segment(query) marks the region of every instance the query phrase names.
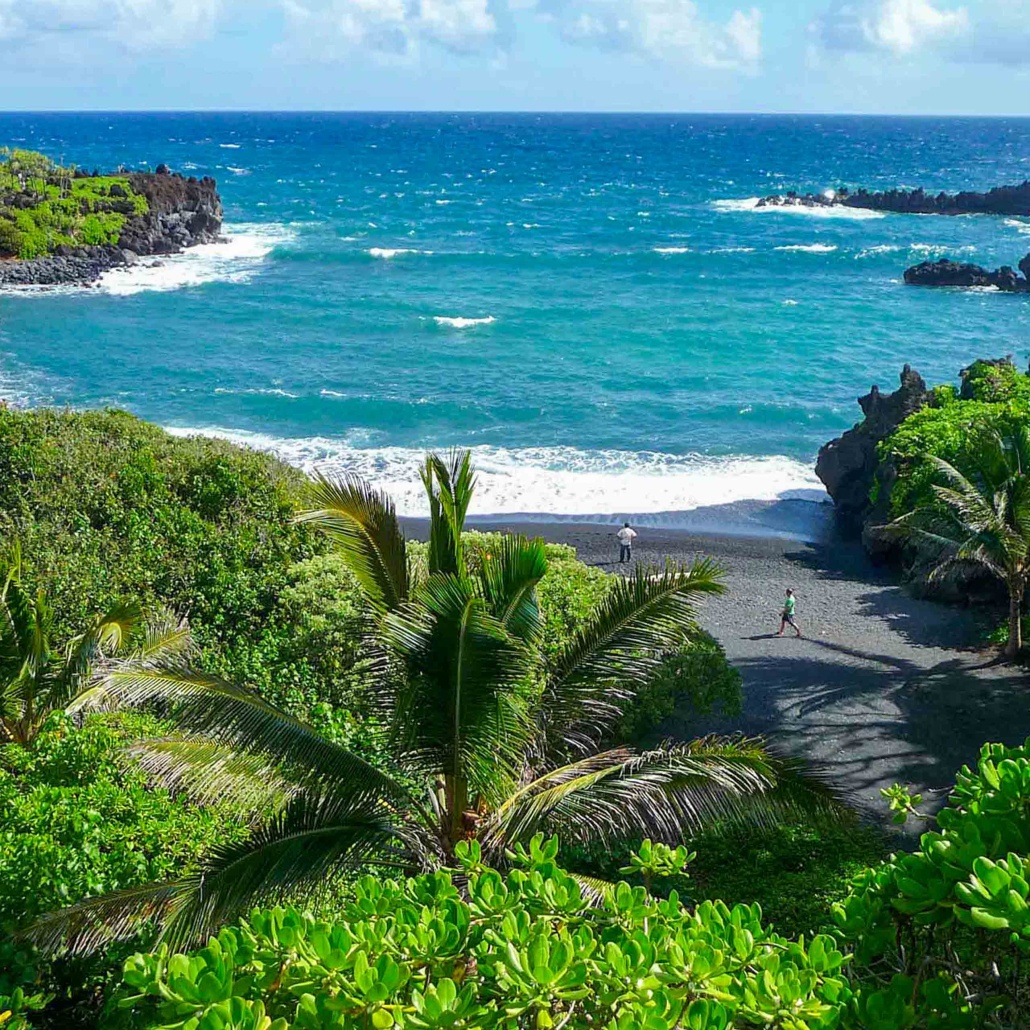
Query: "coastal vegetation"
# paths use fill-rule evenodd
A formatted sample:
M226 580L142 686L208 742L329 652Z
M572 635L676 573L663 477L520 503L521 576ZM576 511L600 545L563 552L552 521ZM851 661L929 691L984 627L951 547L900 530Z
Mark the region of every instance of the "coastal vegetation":
M31 259L53 254L60 247L113 245L118 243L127 219L146 214L149 208L147 199L133 188L128 176L85 175L73 167L62 167L40 153L25 150L0 148L0 257Z
M657 723L674 705L678 715L739 705L741 684L716 642L696 628L695 605L720 587L710 563L622 579L583 565L570 548L463 529L473 475L465 456L429 460L423 473L434 516L427 542L404 541L388 500L354 480L311 482L271 458L215 440L179 439L121 412L0 411L0 537L7 552L0 678L17 716L29 682L49 713L0 748L0 1029L100 1027L265 1030L324 1027L609 1028L865 1028L1020 1027L1030 1019L1027 975L1030 747L987 746L934 818L902 787L887 793L898 820L917 819L928 828L915 849L884 858L883 840L844 817L826 791L751 740L663 743ZM942 391L936 411L977 403L1003 409L1022 380L984 367L975 373L994 401ZM918 458L900 472L918 475L914 507L938 494ZM176 637L169 650L146 651L159 626Z

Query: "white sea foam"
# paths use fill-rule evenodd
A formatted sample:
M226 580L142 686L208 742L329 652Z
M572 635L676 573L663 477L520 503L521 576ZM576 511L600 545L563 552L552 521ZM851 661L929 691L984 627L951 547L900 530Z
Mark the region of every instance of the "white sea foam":
M903 249L900 245L890 244L884 244L866 248L858 252L855 256L856 260L889 253L894 253Z
M779 246L774 248L776 251L785 252L792 252L818 254L826 254L834 252L838 249L836 245L814 243L816 244L803 244Z
M241 167L227 166L227 170L238 176L246 176L251 174L251 170Z
M489 316L476 318L444 316L433 316L433 320L439 325L461 329L468 328L479 325L493 324L496 320L494 316Z
M733 246L729 247L714 248L710 253L717 254L750 253L754 252L755 248L743 246Z
M145 291L166 291L194 287L216 281L236 283L247 282L256 274L270 253L278 246L289 242L296 235L287 227L276 224L240 224L224 226L226 242L198 245L176 255L142 259L134 265L112 269L102 276L98 287L111 295L130 295Z
M653 452L591 451L565 447L517 448L477 447L473 451L477 469L477 489L470 514L478 516L550 513L582 519L595 516L687 513L710 506L749 501L797 500L826 501L826 493L810 466L786 457L730 457L680 456ZM376 449L358 446L349 440L319 437L283 439L257 433L214 428L171 428L173 435L204 435L220 437L278 455L282 459L307 471L344 472L360 475L389 492L402 516L426 516L427 508L419 471L425 453L421 450L391 447ZM678 524L675 514L651 520L672 527Z
M276 387L270 388L250 388L240 389L221 387L216 387L213 393L221 395L250 395L273 396L291 399L297 399L298 395Z
M658 254L669 255L682 254L690 252L690 248L683 246L668 246L664 247L657 247L653 248L653 252Z
M391 259L399 255L420 253L419 250L412 248L388 248L374 247L367 250L370 257L387 260Z
M786 299L781 302L782 306L797 306L799 303L796 299Z
M219 147L223 149L240 149L241 145L237 143L220 143Z
M1030 235L1030 221L1013 218L1004 220L1004 224L1009 227L1014 228L1021 234L1026 235Z
M736 199L724 199L712 201L712 206L721 211L728 212L752 212L756 214L763 214L775 212L821 218L832 218L862 220L886 217L884 212L838 205L832 206L809 206L797 204L773 205L759 206L759 197Z

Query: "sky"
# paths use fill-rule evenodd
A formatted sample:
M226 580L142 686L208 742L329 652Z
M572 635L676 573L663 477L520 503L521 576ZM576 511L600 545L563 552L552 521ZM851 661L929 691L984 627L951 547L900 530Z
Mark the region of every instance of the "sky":
M426 110L760 112L907 114L1030 115L1030 0L744 0L740 4L718 0L0 0L0 110Z

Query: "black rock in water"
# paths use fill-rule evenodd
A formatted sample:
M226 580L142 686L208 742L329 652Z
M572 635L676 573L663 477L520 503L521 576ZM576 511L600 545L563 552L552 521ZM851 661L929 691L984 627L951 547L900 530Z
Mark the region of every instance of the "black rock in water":
M971 214L984 214L1014 216L1030 216L1030 179L1018 185L996 187L984 193L965 191L954 194L941 193L933 194L922 189L873 192L861 189L852 193L844 188L824 194L800 194L793 192L759 199L757 207L784 206L826 207L842 206L899 213L954 215Z
M1008 265L992 271L971 263L961 263L946 259L930 262L923 262L906 270L904 274L904 281L908 284L921 286L979 288L993 287L1003 292L1016 293L1030 293L1030 282L1027 277L1030 267L1030 253L1018 263L1022 276Z

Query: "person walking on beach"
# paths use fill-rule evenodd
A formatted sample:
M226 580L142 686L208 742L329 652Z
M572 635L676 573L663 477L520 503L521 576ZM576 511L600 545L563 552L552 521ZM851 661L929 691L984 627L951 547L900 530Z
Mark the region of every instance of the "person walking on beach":
M787 625L789 625L795 630L796 636L800 638L802 634L795 617L796 605L796 600L792 589L787 588L785 592L785 599L778 636L782 636Z
M629 522L625 522L623 528L618 531L617 535L620 545L620 551L619 564L631 561L633 539L638 535L631 527Z

